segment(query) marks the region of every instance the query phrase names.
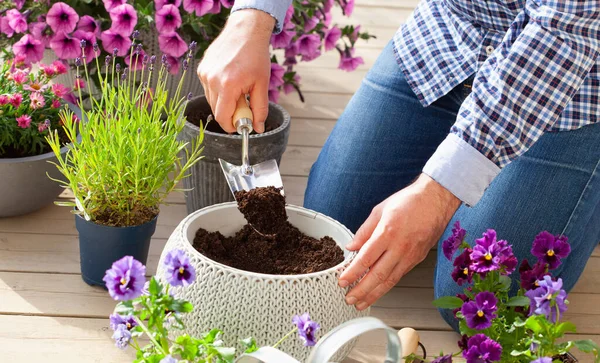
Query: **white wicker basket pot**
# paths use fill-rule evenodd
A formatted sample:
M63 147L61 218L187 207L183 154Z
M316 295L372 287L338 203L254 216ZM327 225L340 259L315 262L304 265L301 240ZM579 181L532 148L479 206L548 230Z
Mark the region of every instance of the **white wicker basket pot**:
M164 277L163 259L170 250L180 249L187 254L196 270L197 278L194 284L186 288L180 287L173 290L178 297L186 299L194 305L194 311L183 315L189 334L198 336L214 328L224 331L224 340L226 344L240 348L238 341L253 336L260 346L272 345L293 328L292 316L306 312L321 325L320 337L343 323L370 314L368 309L361 312L346 304L344 299L347 290L338 287L338 276L354 256L344 248L353 238L352 233L340 223L326 216L304 208L288 205L286 209L291 223L309 236L320 238L326 236L332 237L345 252L345 260L335 267L315 273L300 275L271 275L248 272L223 265L204 256L194 249L192 245L196 232L200 227L210 231L219 231L226 236L231 236L246 223L235 202L231 202L207 207L195 212L184 219L170 237L161 256L157 272L159 279ZM306 361L311 349L304 347L298 337L291 337L278 348L301 361ZM339 350L336 360L342 360L354 346L354 340Z
M202 159L191 167L190 176L183 180L187 210L188 214L211 205L233 201L234 199L218 160L220 158L236 165L242 165L241 154L242 139L240 134L225 134L216 121L210 121L204 132ZM282 107L270 101L266 126L273 130L260 134L250 134L249 151L250 163L255 164L274 159L279 164L287 146L290 130L290 114ZM186 109L186 115L201 115L204 123L212 111L204 95L191 100ZM179 135L179 139L188 142L189 146L200 137L200 128L188 121ZM183 151L179 156L186 162L186 155Z

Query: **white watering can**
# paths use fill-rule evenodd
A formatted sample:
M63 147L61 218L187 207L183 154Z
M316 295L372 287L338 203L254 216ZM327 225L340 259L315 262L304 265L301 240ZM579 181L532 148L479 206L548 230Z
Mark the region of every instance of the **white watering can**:
M350 341L367 332L381 329L385 331L388 340L386 358L384 363L398 363L403 362L402 357L416 352L419 344L419 338L417 333L413 329L407 328L403 329L399 332L391 328L378 319L371 317L365 317L349 321L337 327L321 338L312 351L308 359L305 363L330 363L330 360L340 348ZM273 347L261 347L255 352L243 355L235 361L237 363L301 363L287 354Z

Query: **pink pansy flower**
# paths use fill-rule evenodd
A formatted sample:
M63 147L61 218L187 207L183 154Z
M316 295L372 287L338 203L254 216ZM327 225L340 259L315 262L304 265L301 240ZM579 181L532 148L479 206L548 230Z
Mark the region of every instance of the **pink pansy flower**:
M325 35L324 44L325 42L325 50L328 51L334 49L335 49L336 44L340 38L342 33L340 29L335 26L330 29L329 29Z
M28 115L23 115L17 118L16 119L17 122L19 127L24 129L29 128L31 121L31 117Z
M12 9L6 12L6 17L8 20L8 25L13 29L15 33L22 33L28 30L27 18L16 9Z
M121 5L126 3L126 0L103 0L104 5L106 10L110 12L111 11L115 8Z
M188 46L184 40L177 33L173 32L173 33L164 34L160 34L158 39L160 50L168 55L173 57L178 58L185 54L188 49Z
M21 93L17 93L10 96L9 103L15 108L19 108L22 102L23 98L23 97Z
M64 59L73 59L81 56L81 51L80 47L79 40L75 38L64 33L59 33L55 35L50 44L51 48L59 58Z
M285 69L280 65L272 61L271 66L271 72L269 85L269 89L276 89L284 84L284 80L283 78L285 73Z
M169 4L164 6L158 11L157 11L155 16L156 26L157 30L161 33L169 33L173 32L181 26L182 22L181 16L178 8L174 5Z
M321 44L321 40L318 34L305 34L298 38L297 42L297 46L298 54L308 57L314 57L319 51Z
M348 55L346 52L341 52L341 57L339 65L339 69L346 71L353 71L360 65L364 64L362 57L353 57L354 51L354 49L351 49Z
M29 25L29 33L36 39L42 42L45 47L49 47L52 38L52 34L50 29L45 22L34 22Z
M290 27L284 29L278 34L272 35L271 39L271 43L274 49L284 49L290 44L292 39L296 33L294 30L293 24L289 24Z
M59 75L66 74L68 70L67 66L61 61L59 60L57 60L52 63L52 66L54 66L57 74Z
M44 51L44 46L41 41L35 39L32 35L26 34L19 41L14 44L12 49L15 56L19 57L23 57L25 63L36 63L42 60Z
M3 106L8 104L9 102L9 96L5 94L1 94L3 95L0 95L0 106Z
M124 36L111 30L103 31L101 35L102 44L103 48L108 52L112 54L113 50L117 48L117 54L122 57L127 54L131 46L131 40L128 36Z
M43 95L38 92L34 92L30 93L30 107L33 109L38 109L44 107L46 103L44 98Z
M202 16L209 13L213 8L214 4L214 0L183 0L183 8L189 13L194 13L195 11L196 16Z
M88 63L92 62L96 58L97 54L93 49L93 44L96 43L96 37L94 33L78 30L73 33L73 36L77 39L86 41L85 48L83 49L83 53L85 56L85 61Z
M155 2L154 0L155 6L155 10L159 10L162 9L163 6L168 5L174 5L175 7L179 7L181 4L182 0L156 0Z
M65 95L69 93L69 89L65 86L62 84L53 84L51 88L52 93L57 97L59 98L63 98Z
M112 23L111 30L124 36L130 36L133 32L137 23L138 19L136 11L132 5L128 4L123 4L113 8L110 12L110 16Z
M64 32L65 33L70 33L74 31L78 21L79 21L79 17L75 10L68 5L62 2L58 2L53 5L47 13L46 20L51 29L56 33Z
M85 32L91 33L97 36L100 34L101 29L99 23L92 17L88 15L85 15L81 17L77 26L77 30Z
M51 105L52 108L56 109L61 107L61 103L60 100L56 99L53 99Z

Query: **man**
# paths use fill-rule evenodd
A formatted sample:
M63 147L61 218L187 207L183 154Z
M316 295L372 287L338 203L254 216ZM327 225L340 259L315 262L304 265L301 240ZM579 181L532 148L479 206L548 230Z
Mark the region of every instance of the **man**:
M530 252L533 238L543 230L568 236L573 251L557 271L568 291L574 286L600 237L600 112L599 95L600 2L593 0L424 0L385 48L340 117L311 171L305 198L305 206L331 216L356 231L356 238L348 248L360 251L357 258L341 276L339 284L346 287L368 270L367 275L346 296L347 303L364 310L394 286L407 272L424 259L432 247L451 233L452 224L458 220L467 231L470 244L488 228L496 229L499 237L513 244L516 258L533 260ZM216 118L226 131L234 132L231 122L235 102L242 93L249 93L257 131L261 132L266 115L269 68L269 39L273 31L279 32L289 0L237 0L227 26L206 53L198 71ZM452 264L438 252L435 280L436 297L456 294L460 290L451 278ZM451 312L442 311L444 318L456 328Z

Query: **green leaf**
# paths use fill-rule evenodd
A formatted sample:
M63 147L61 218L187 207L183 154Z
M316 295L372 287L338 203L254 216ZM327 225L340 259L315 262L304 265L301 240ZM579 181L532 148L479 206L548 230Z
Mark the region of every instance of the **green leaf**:
M189 313L189 312L193 311L193 306L190 302L177 300L174 300L167 305L168 309L173 311L185 313Z
M555 332L557 337L559 337L568 332L572 332L575 333L576 331L576 326L572 323L567 321L562 323L557 326Z
M150 281L149 288L149 293L154 296L159 295L161 292L162 294L162 288L161 284L157 281L155 277L152 277Z
M220 357L221 358L226 362L232 362L235 357L235 348L227 347L214 347L215 350L219 353Z
M463 305L463 301L459 298L457 297L445 296L447 297L442 297L433 301L433 305L438 308L450 309L454 309L459 308Z
M116 307L114 311L114 313L121 315L129 315L133 314L134 311L133 306L133 302L131 301L127 301L123 302L120 302Z
M581 340L573 341L574 345L581 351L587 353L591 353L593 352L596 356L600 350L600 347L596 343L589 339L587 340Z
M511 278L507 276L503 275L501 275L499 281L500 279L500 283L503 290L509 290L511 286L512 282Z
M508 306L513 306L526 307L530 305L530 299L524 296L516 296L511 298L510 298L505 305Z
M513 326L518 327L522 327L526 325L526 321L523 321L521 318L517 317L516 316L514 323L513 321Z
M521 351L514 350L511 352L511 356L520 356L522 355L531 356L532 354L530 349L525 350Z
M203 338L206 343L211 344L214 342L219 334L222 334L222 331L218 329L212 329L212 330L205 334Z
M256 341L254 338L247 338L240 341L245 350L243 351L246 353L250 353L254 352L258 349Z

